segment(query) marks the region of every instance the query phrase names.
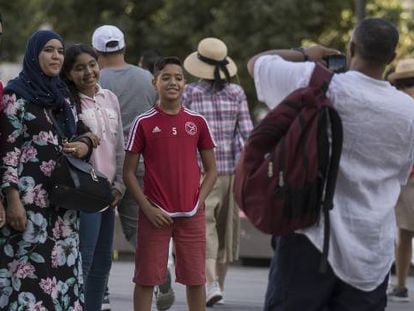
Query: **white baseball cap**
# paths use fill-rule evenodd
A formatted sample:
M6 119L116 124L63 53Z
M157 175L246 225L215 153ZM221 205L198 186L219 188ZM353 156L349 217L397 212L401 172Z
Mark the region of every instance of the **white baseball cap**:
M115 52L120 50L124 48L125 46L124 34L118 27L111 25L104 25L97 28L94 32L92 36L92 45L97 51L102 52Z

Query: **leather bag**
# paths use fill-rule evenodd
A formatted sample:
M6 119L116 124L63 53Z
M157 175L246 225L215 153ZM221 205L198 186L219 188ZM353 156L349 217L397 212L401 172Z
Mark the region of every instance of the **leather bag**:
M109 208L113 200L112 187L106 176L97 170L89 163L83 160L64 153L62 153L58 159L54 170L51 175L49 189L49 199L51 204L59 208L76 210L88 213L92 213L101 212ZM48 112L49 116L53 123L59 135L63 138L63 132L58 124L51 111Z
M111 186L107 178L98 171L93 168L91 164L80 159L75 158L69 155L62 155L57 162L51 177L52 182L49 195L50 202L54 205L61 208L76 210L88 213L92 213L101 212L108 208L113 200Z

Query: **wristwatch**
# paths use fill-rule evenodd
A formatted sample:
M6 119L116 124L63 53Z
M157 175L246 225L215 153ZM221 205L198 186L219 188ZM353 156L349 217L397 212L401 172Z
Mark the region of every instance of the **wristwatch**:
M300 47L296 48L292 48L292 50L300 52L304 57L304 61L308 61L309 59L308 55L306 53L304 48Z

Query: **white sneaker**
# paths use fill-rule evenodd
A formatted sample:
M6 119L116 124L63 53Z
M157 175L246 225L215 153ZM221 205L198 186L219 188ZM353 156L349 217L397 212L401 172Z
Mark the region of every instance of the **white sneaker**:
M225 301L224 296L224 290L223 290L220 288L222 294L222 298L218 301L215 303L218 305L224 305Z
M175 299L175 295L173 289L171 285L171 275L169 269L167 272L167 279L165 283L161 285L155 287L155 294L157 310L162 311L170 309Z
M405 288L402 288L394 287L393 291L390 293L388 295L389 300L395 302L410 302L411 300L408 293L408 289L404 287Z
M208 283L207 282L206 289L206 305L207 307L211 307L223 298L222 293L220 289L219 285L217 281L214 282Z
M173 292L172 288L169 289L165 292L161 292L160 288L158 286L156 287L155 288L155 292L156 304L157 310L162 311L170 309L175 299L174 290Z
M111 311L110 301L109 296L108 288L106 288L102 303L101 307L101 311Z

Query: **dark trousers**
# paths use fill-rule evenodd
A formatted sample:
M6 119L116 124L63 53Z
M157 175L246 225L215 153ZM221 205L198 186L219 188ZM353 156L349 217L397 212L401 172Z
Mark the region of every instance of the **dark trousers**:
M330 265L325 273L319 273L321 254L308 239L307 237L301 234L293 234L286 236L280 237L275 241L275 252L271 264L269 275L269 282L266 295L264 311L271 311L381 311L385 309L387 303L386 290L388 283L388 276L375 290L368 292L362 291L345 283L335 276Z

